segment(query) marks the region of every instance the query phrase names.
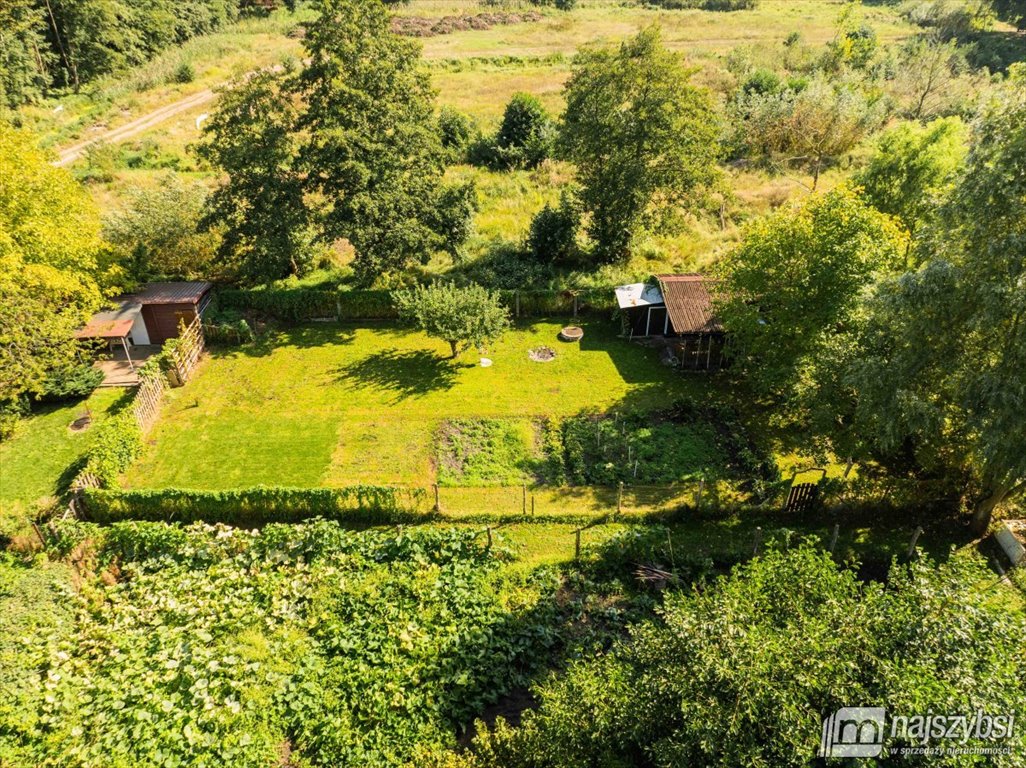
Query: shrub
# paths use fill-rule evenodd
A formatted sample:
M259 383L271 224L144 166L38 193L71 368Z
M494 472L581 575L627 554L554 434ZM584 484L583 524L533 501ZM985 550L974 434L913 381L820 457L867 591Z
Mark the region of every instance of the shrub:
M119 477L138 456L142 447L142 436L133 409L127 408L104 421L95 429L92 443L87 453L83 473L94 475L104 488L116 487Z
M553 154L556 135L554 124L537 97L524 93L516 93L506 106L501 124L494 138L479 136L468 149L468 162L498 170L535 167Z
M926 562L907 567L892 566L887 585L861 583L854 571L840 567L822 550L807 543L789 551L773 550L697 591L668 594L657 619L639 623L609 653L582 660L537 687L538 707L528 711L516 730L499 721L494 729L481 728L475 744L478 768L550 768L554 766L633 765L771 766L805 768L819 741L821 717L854 700L871 701L891 710L914 706L916 712L951 710L954 702L987 701L994 711L1016 713L1023 705L1021 674L1026 657L1021 617L997 601L980 600L973 587L993 577L979 556L956 557L939 566ZM925 743L897 730L885 736L884 753L898 754L904 746ZM1011 755L1023 749L1023 734L1009 735ZM929 756L901 762L909 766L929 766L936 760Z
M537 261L562 264L572 261L578 252L576 236L580 226L581 214L579 206L572 196L564 192L557 208L546 204L532 220L526 247Z
M392 302L390 292L381 290L344 290L334 291L299 288L270 288L266 289L223 289L218 294L219 307L223 310L251 311L270 318L286 322L301 322L319 318L334 317L339 320L356 319L391 319L397 317L397 312Z
M455 109L448 107L442 107L438 117L438 129L442 144L449 152L451 162L460 162L466 159L468 150L476 133L476 125L471 117Z
M252 328L237 310L216 308L208 311L203 321L203 331L206 341L211 344L232 345L238 345L253 341L255 336Z
M30 410L28 401L25 396L20 397L0 402L0 440L6 440L13 436L21 419L29 414Z
M88 397L103 380L104 374L87 362L69 368L53 371L46 378L41 389L36 395L36 399L45 402L57 402Z
M173 82L181 84L189 83L195 81L195 70L192 64L188 62L183 62L175 69L172 78Z

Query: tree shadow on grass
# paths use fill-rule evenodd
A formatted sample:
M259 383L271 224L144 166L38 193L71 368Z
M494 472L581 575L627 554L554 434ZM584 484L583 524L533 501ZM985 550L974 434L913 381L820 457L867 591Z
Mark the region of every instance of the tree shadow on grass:
M474 365L440 357L435 353L425 350L405 350L390 349L377 352L353 363L335 368L333 372L338 382L355 382L357 386L370 387L394 393L393 403L413 397L421 397L435 391L450 389L455 385L460 370Z

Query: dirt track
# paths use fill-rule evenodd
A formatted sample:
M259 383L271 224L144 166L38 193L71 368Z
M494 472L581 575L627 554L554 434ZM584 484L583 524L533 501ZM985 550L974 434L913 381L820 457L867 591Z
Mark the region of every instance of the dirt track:
M89 139L80 141L59 151L55 165L60 166L68 165L80 157L90 145L100 142L111 143L122 141L132 138L157 125L177 115L212 101L217 97L214 91L207 89L157 109L116 128L97 134Z

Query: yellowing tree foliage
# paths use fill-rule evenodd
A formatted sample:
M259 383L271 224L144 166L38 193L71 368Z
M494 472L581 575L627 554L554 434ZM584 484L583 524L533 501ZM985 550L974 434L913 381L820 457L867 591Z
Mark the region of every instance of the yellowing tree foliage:
M103 263L104 246L99 215L86 194L66 171L53 167L28 134L0 122L0 312L0 402L7 401L37 387L49 372L74 362L78 349L72 334L100 305L104 287L112 284L114 276Z

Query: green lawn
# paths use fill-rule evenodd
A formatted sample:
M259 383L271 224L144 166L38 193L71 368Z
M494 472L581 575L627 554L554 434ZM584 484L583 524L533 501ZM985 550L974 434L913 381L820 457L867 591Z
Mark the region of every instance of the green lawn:
M654 409L668 404L676 395L706 387L708 380L684 378L661 366L656 353L617 338L618 325L598 319L584 321L585 337L581 345L560 343L556 337L562 323L551 320L522 324L487 351L494 364L484 369L473 351L454 361L446 359L446 345L415 332L388 325L371 328L331 325L312 325L278 333L244 349L215 351L189 386L170 392L161 420L148 438L143 457L130 469L125 482L128 487L177 487L207 489L270 484L302 486L390 483L427 484L434 481L434 435L441 420L457 417L532 418L620 408ZM552 363L531 363L527 351L541 345L552 345L559 353Z
M123 389L99 389L86 401L60 406L42 406L19 426L17 434L11 439L0 443L0 512L4 516L23 514L38 498L56 495L69 480L69 469L88 447L95 424L110 412L121 400L125 393ZM88 408L94 419L93 426L80 432L72 432L68 426L84 413Z

